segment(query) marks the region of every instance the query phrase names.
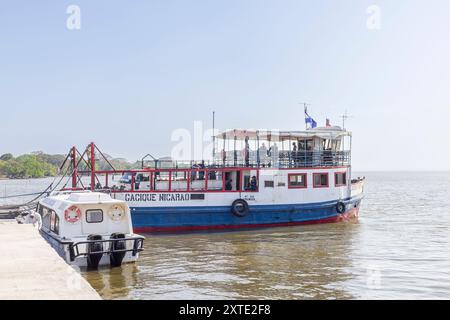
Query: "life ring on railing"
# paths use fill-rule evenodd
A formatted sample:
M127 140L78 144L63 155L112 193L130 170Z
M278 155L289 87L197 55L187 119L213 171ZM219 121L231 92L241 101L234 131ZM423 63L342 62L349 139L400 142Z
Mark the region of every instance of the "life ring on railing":
M121 205L113 205L108 212L110 219L115 222L119 222L120 221L125 217L126 213L126 209Z
M236 199L232 204L231 208L231 212L236 216L239 217L243 217L247 215L249 211L249 207L248 202L242 199Z
M336 211L340 214L344 213L346 209L346 205L342 202L338 202L336 205Z
M71 206L65 210L64 215L65 220L69 222L70 223L76 223L81 217L81 211L77 206L73 205Z

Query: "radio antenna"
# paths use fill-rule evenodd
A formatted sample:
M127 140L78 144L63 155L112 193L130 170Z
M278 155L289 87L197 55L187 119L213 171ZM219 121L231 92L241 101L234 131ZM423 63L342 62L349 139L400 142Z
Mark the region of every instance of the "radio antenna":
M349 115L348 114L346 109L345 112L341 117L342 119L342 129L346 130L345 129L345 121L350 118L353 118L353 116Z

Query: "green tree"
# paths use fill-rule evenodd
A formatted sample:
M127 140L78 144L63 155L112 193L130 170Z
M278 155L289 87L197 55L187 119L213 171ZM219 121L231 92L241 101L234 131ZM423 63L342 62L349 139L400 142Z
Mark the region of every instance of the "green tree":
M2 172L6 175L11 178L40 178L46 176L52 176L56 174L57 170L53 165L41 161L34 155L23 155L13 159L9 160L2 163Z
M0 159L0 177L5 176L6 176L5 170L4 172L5 161L4 161Z
M34 152L31 154L36 155L36 156L38 160L43 162L48 163L56 167L60 167L66 157L66 155L54 155L46 154L41 151L37 151L39 152Z

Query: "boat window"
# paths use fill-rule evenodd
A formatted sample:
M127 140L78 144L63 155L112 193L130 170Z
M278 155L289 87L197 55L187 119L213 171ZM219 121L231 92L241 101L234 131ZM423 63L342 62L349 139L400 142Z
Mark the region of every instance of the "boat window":
M169 172L167 171L155 171L154 176L154 190L157 191L168 191L169 189Z
M335 175L335 186L346 186L347 183L345 182L347 181L346 176L346 172L336 172Z
M57 234L59 234L59 218L55 211L51 210L50 221L50 230Z
M200 163L193 163L191 167L190 176L190 190L195 191L201 191L205 190L205 186L207 177L207 170L205 170L205 164L203 161Z
M324 139L323 141L322 139L322 144L323 150L332 150L334 149L336 144L335 145L335 140L328 139Z
M227 191L239 191L240 189L240 176L241 172L239 171L228 171L224 172L224 182L225 182L224 186L224 190Z
M42 208L42 226L46 228L46 229L50 229L50 224L51 226L50 219L51 217L50 212L47 208L43 207Z
M312 146L313 142L312 140L298 140L298 150L301 151L310 151L312 150Z
M274 188L274 181L272 180L267 180L265 181L264 182L264 187L267 188Z
M328 173L314 173L313 176L313 187L317 188L322 187L327 187L329 186L328 179Z
M187 183L189 172L187 171L172 171L171 174L171 191L187 191L188 183Z
M307 186L307 174L305 173L302 173L298 174L289 174L288 177L289 182L288 187L291 188L306 188Z
M218 171L210 170L207 175L208 179L207 184L207 190L212 191L218 191L223 189L223 173L222 171Z
M193 170L190 173L191 176L190 181L190 186L189 186L191 191L201 191L205 190L205 180L206 174L205 176L205 171L201 171Z
M336 140L336 142L335 151L339 151L341 148L341 140Z
M142 182L149 181L149 174L147 173L138 173L136 176L136 181L138 182Z
M120 179L120 183L131 183L132 175L133 174L129 172L125 172Z
M45 216L42 220L42 223L43 227L47 228L45 229L50 229L50 215Z
M132 185L132 181L135 180L135 186L133 187L136 187L136 174L131 172L124 172L122 176L121 176L119 180L119 184L112 187L113 190L127 191L132 190L133 186ZM113 179L114 181L114 176Z
M137 173L134 180L135 185L134 188L136 190L147 190L145 191L151 190L150 185L150 173L146 172L141 172L143 173Z
M243 171L242 172L242 184L243 190L241 191L258 191L258 186L257 171L255 170L245 170Z
M86 222L91 223L101 223L103 220L103 211L100 209L94 209L90 210L86 210Z

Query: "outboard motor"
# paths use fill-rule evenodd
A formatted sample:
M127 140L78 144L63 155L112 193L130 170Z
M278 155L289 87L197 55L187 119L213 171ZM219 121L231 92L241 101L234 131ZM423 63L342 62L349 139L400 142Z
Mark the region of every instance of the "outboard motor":
M103 243L101 242L93 242L88 244L87 245L87 265L89 269L97 269L100 261L103 255ZM87 240L102 240L102 236L100 235L99 235L92 234L87 237Z
M117 240L112 242L112 248L110 256L110 263L112 267L117 267L121 265L126 252L124 251L120 252L116 252L116 250L125 250L126 248L126 241L124 240ZM115 233L111 234L110 239L125 239L125 234L121 233Z

